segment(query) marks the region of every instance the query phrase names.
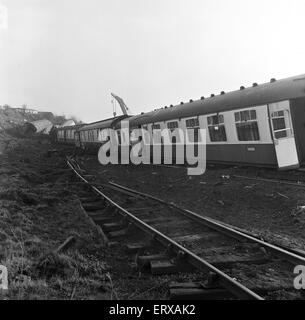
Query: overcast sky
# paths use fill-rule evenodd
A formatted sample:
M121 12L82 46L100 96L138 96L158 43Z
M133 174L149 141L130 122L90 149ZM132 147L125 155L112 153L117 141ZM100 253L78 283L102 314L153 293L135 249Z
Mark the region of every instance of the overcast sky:
M196 98L205 95L238 89L242 85L248 86L255 82L267 82L273 77L278 79L305 73L305 36L304 23L305 1L299 0L113 0L0 0L1 4L8 9L8 26L0 28L0 106L6 103L15 106L25 104L59 114L74 115L86 122L94 121L112 116L111 91L123 98L134 114Z

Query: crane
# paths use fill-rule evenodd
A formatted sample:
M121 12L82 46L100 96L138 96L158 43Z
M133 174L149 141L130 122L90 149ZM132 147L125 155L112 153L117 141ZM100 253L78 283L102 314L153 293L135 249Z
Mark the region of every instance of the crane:
M118 103L119 104L122 111L124 115L132 114L130 112L130 109L128 108L123 100L123 99L116 95L112 93L111 94L111 95ZM113 111L113 115L116 116L115 105L115 101L112 101L114 109Z

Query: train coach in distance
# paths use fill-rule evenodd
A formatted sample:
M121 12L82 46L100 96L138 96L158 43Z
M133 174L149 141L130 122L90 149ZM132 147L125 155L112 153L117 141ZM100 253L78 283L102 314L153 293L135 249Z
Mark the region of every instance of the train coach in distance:
M129 117L127 115L119 116L99 121L85 125L77 129L75 139L75 143L81 148L89 152L97 152L99 148L104 141L100 141L100 135L104 130L113 129L117 123Z
M99 133L108 128L115 129L119 138L121 133L121 121L128 121L130 130L142 128L148 131L151 136L155 130L168 129L172 131L176 128L180 128L186 136L192 130L192 137L196 143L196 133L201 129L206 129L206 159L208 163L219 163L274 167L284 170L297 168L305 163L305 75L278 80L272 79L267 83L259 85L255 82L252 87L246 88L242 86L239 90L227 93L222 91L220 95L212 95L208 98L203 97L198 100L159 109L146 113L134 116L124 116L108 119L83 126L77 129L75 142L84 149L98 148L102 143L99 139Z
M56 128L56 142L61 144L74 145L79 146L78 141L78 130L85 124L78 124L80 125L76 125L59 127Z

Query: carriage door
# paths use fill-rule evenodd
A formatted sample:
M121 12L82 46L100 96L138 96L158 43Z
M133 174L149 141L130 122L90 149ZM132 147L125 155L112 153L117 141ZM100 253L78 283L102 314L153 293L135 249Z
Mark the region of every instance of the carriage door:
M295 168L299 167L299 163L293 128L291 117L289 100L277 103L271 104L269 106L269 110L271 126L274 142L277 160L279 169Z

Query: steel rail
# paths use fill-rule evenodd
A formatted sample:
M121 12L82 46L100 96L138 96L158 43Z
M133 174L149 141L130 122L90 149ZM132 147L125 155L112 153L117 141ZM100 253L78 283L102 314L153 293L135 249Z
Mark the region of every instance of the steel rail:
M259 239L241 231L235 229L231 227L213 219L205 216L202 216L190 210L184 209L173 203L169 203L163 200L153 196L125 187L113 182L109 182L109 184L122 189L126 191L135 193L136 194L159 202L169 206L173 207L178 210L184 215L199 223L203 224L208 227L215 230L227 235L235 238L241 241L245 241L247 240L258 244L273 252L276 255L296 265L305 265L305 258L297 254L291 252L282 248Z
M91 187L94 192L101 196L110 204L118 210L118 213L127 218L140 229L151 236L156 240L166 246L170 246L172 250L176 253L183 252L184 258L192 265L201 271L209 271L213 272L217 275L219 283L228 290L239 298L243 299L254 300L264 300L263 298L251 290L232 278L203 259L173 240L149 225L142 221L120 206L111 199L100 190L91 184L80 174L77 171L73 166L68 159L67 164L83 182Z
M233 178L248 180L258 181L270 183L274 183L284 185L288 185L300 188L305 188L305 183L289 182L291 181L283 180L271 179L267 178L253 177L237 175L232 175Z

